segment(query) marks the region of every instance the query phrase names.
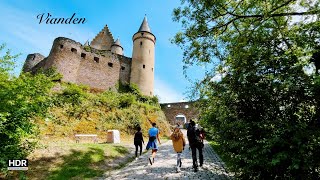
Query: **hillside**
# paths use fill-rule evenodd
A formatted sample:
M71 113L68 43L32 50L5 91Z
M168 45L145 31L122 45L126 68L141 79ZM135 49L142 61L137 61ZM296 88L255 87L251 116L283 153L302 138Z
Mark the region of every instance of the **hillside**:
M169 130L169 125L165 118L164 114L161 110L156 97L147 97L140 94L138 89L134 87L124 86L120 87L121 93L113 91L107 91L99 93L90 91L88 87L67 83L58 83L54 89L60 89L54 91L49 98L52 103L48 110L48 113L45 119L37 117L35 122L39 125L40 134L42 138L46 136L57 138L73 138L74 134L84 133L91 134L98 134L101 138L106 137L107 130L116 129L120 131L121 135L130 135L134 134L136 127L140 126L145 136L147 136L147 131L151 126L151 122L156 122L162 135L168 136Z

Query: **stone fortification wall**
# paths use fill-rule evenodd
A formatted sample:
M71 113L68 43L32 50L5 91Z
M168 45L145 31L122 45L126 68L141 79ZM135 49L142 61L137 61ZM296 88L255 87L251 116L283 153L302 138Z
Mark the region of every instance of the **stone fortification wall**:
M35 54L29 54L26 59L22 70L23 72L27 72L32 71L30 70L34 67L45 58L44 56L38 53L33 53Z
M131 59L127 57L122 56L115 54L110 51L106 50L97 50L93 48L83 46L79 43L67 38L61 37L55 39L49 56L41 61L31 69L32 73L40 69L40 68L47 69L51 67L55 67L59 73L63 75L62 81L66 82L70 82L80 84L88 85L92 88L103 90L114 89L119 80L123 82L129 83L130 75L131 63ZM30 55L29 59L32 57Z
M186 118L187 122L191 119L195 120L199 118L199 112L197 108L196 106L195 108L195 102L180 102L176 103L162 103L161 106L162 111L164 112L167 119L170 123L170 124L174 125L177 123L175 118L176 118L177 115L184 115Z
M128 57L117 55L119 56L117 56L120 61L120 82L124 84L129 84L130 82L131 66L132 59Z

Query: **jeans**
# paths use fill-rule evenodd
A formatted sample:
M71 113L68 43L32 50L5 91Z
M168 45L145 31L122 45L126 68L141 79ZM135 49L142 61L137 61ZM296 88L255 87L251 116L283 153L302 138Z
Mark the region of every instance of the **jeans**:
M177 167L181 167L181 154L183 153L179 152L177 154Z
M196 151L198 148L199 156L200 166L204 165L203 164L203 151L202 153L203 147L201 146L191 146L192 154L193 164L193 168L197 169L196 168L198 167L197 156L197 151Z
M140 148L140 157L142 153L142 143L138 144L135 144L135 150L136 148L135 155L136 157L139 155L137 154L138 152L138 145Z

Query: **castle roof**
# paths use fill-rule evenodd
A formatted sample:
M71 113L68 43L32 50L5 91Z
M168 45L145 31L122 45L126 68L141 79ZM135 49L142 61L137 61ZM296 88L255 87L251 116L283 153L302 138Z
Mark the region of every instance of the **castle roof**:
M145 16L141 25L138 31L139 32L143 31L146 32L150 32L151 34L151 30L149 26L147 21L147 17Z
M110 50L111 47L114 42L114 39L111 32L110 31L107 25L95 36L95 37L91 42L91 46L99 50Z
M89 46L90 44L89 45L89 40L87 40L84 44L84 46Z
M122 46L121 45L119 38L117 38L118 39L114 42L113 46L114 45Z

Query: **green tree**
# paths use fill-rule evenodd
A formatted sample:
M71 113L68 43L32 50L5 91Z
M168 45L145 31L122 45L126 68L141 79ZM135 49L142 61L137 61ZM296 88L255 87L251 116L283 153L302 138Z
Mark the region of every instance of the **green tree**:
M193 65L213 65L213 69L208 70L203 80L195 83L195 93L199 93L200 98L202 123L207 127L214 138L221 144L224 155L230 158L230 169L236 172L238 177L245 179L293 178L310 179L319 178L320 159L317 155L320 151L320 91L319 76L312 70L310 60L311 55L320 50L320 40L319 1L272 0L268 1L252 0L187 0L182 3L181 7L174 9L173 16L174 21L181 22L183 30L174 37L173 42L181 47L184 51L183 60L186 68ZM215 77L221 77L220 81L214 81Z
M33 123L31 117L44 115L47 107L51 104L50 103L48 96L50 90L53 85L51 79L43 74L38 74L34 76L28 74L22 74L18 77L15 77L9 73L14 68L14 61L17 57L16 55L12 56L8 50L4 56L0 57L0 136L0 170L5 172L7 165L7 159L16 159L25 158L34 148L36 140L37 129ZM6 48L3 44L0 48L0 53Z

